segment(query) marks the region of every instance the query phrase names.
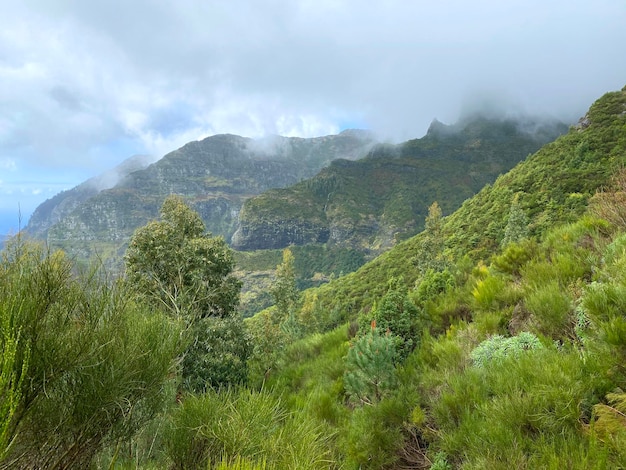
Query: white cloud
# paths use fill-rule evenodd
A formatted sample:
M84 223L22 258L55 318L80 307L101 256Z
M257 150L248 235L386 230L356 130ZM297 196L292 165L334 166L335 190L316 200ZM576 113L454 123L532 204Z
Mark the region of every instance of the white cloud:
M16 162L10 172L23 172L25 168L45 168L47 175L79 169L75 174L92 174L108 168L134 153L161 155L189 141L223 131L256 137L268 133L308 136L337 132L346 123L362 123L397 139L422 136L433 117L450 123L482 94L518 104L529 112L547 112L574 120L602 93L623 87L626 75L626 61L621 60L626 39L626 9L622 0L556 0L548 2L538 0L410 2L402 0L266 0L180 0L176 3L148 0L23 0L4 3L0 20L0 171L9 171L5 161Z

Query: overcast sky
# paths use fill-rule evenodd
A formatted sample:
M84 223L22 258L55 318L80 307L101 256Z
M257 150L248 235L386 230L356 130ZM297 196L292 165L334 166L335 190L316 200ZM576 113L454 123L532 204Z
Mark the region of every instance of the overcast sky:
M513 112L540 113L575 121L598 96L626 85L626 2L622 0L439 0L335 0L0 0L0 233L17 227L20 206L23 226L36 205L135 154L161 156L191 140L225 132L254 137L269 133L306 137L331 134L350 127L370 128L395 141L422 136L433 118L452 124L464 110L487 100Z

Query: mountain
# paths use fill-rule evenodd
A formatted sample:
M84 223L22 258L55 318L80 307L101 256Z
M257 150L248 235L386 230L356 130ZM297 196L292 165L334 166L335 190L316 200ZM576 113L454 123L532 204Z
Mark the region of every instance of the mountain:
M124 172L115 186L105 189L87 182L42 204L36 211L25 231L46 238L51 246L59 247L83 259L97 254L107 260L119 259L128 240L136 228L157 217L159 207L166 196L173 193L183 195L202 216L209 231L216 235L223 235L228 241L234 231L239 210L245 200L268 189L287 186L314 175L336 158L355 159L364 156L374 143L373 137L366 131L350 130L337 135L306 139L275 136L257 140L231 135L218 135L188 144L146 167Z
M152 159L148 156L136 155L124 161L114 168L88 180L69 190L63 191L38 206L31 216L24 230L35 238L46 238L49 229L70 214L74 209L102 191L112 187L120 180L133 172L147 167Z
M435 120L424 137L396 145L377 145L365 158L356 161L336 160L314 177L287 188L270 190L245 202L239 216L238 227L232 239L232 247L241 250L274 249L313 243L326 243L332 246L356 248L370 255L379 253L422 230L429 205L436 199L446 213L450 213L487 184L548 142L567 131L565 124L525 119L490 119L478 115L465 118L455 125L448 126Z
M622 468L626 459L626 373L625 270L626 256L626 87L602 96L567 134L547 145L484 188L446 218L436 218L434 210L424 231L401 243L349 275L304 293L302 305L283 324L302 334L273 353L268 335L277 309L264 311L247 322L258 343L266 347L257 370L258 382L291 405L288 409L306 422L316 422L328 437L328 446L337 468ZM398 359L397 346L414 350ZM519 238L507 242L516 225Z
M599 189L612 187L611 176L626 165L626 87L620 91L608 93L595 102L576 126L572 126L567 134L548 144L485 187L443 220L441 236L445 239L445 253L454 263L466 258L468 262L486 261L498 250L503 239L513 201L517 200L520 207L528 218L528 232L531 237L539 238L556 225L577 220L587 209L590 199ZM383 280L401 276L407 287L412 287L420 279L419 260L425 253L427 234L423 232L392 248L356 271L311 291L309 296L316 299L316 309L344 312L341 319L355 318L360 311L367 309L386 292L387 286Z

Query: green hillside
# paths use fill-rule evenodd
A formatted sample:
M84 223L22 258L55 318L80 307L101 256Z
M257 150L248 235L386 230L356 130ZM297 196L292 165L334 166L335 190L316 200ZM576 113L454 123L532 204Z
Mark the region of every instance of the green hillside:
M130 242L126 278L114 283L94 271L76 271L71 259L61 252L51 252L16 237L0 255L0 342L3 352L0 386L0 468L210 469L214 470L351 469L574 469L626 469L626 88L602 96L568 134L545 146L444 218L439 204L430 204L422 233L401 243L354 272L314 289L298 290L295 265L333 264L329 253L286 249L277 260L276 252L234 254L221 238L209 235L200 216L179 197L168 198L160 210L161 218L141 228ZM237 311L236 258L249 269L277 261L276 277L266 290L275 305L244 321ZM352 262L349 253L334 266Z
M477 195L464 202L458 210L444 218L442 227L446 258L459 263L467 256L468 262L485 261L497 250L503 238L514 197L519 198L519 204L529 219L529 235L535 238L540 237L547 229L561 223L574 221L585 211L590 197L599 189L610 185L610 176L626 163L626 135L624 131L624 92L614 92L606 95L592 105L588 113L578 126L572 127L568 133L544 147L490 185L485 186ZM403 276L408 287L412 287L419 276L418 264L424 237L423 233L400 244L364 266L358 271L321 287L315 296L324 309L342 311L345 319L352 318L385 292L386 286L382 280L395 276Z
M307 334L287 346L283 352L265 359L265 387L286 398L288 410L319 425L323 435L331 436L332 468L411 468L462 469L559 468L583 469L623 468L626 463L626 373L625 266L626 260L626 88L599 98L579 124L463 204L459 210L441 221L432 210L425 232L401 244L358 270L318 289L306 291L297 316L302 332L337 327L326 333ZM249 321L252 332L270 331L262 319L276 314L269 311Z
M397 145L381 145L372 150L367 157L357 161L337 160L314 177L287 188L271 190L246 201L241 210L237 232L233 235L233 247L244 250L276 248L313 243L320 243L357 249L367 254L379 253L422 230L428 206L437 199L446 213L452 212L466 199L542 146L567 130L563 124L507 119L491 119L472 115L451 127L434 121L426 136Z

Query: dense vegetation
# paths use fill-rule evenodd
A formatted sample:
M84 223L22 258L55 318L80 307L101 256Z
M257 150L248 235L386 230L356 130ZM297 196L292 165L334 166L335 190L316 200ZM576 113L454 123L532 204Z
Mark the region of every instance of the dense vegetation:
M199 321L237 321L232 302L232 255L221 239L207 235L197 215L178 199L169 199L162 208L162 219L137 231L127 257L127 277L116 283L91 273L75 273L66 257L17 240L4 250L0 266L1 375L0 457L3 467L280 469L289 468L422 468L426 469L541 468L601 469L626 467L626 195L626 88L598 99L582 124L548 145L445 218L438 204L431 204L421 233L349 275L300 293L296 279L297 252L287 249L277 260L276 279L268 290L274 306L245 321L246 328L229 327L203 340ZM212 371L234 372L212 378Z

